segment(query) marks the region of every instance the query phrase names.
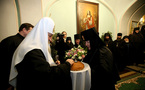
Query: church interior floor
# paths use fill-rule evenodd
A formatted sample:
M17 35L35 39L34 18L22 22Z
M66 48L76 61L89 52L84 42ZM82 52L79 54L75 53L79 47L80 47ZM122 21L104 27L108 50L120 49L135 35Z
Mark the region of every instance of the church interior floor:
M119 72L119 73L121 80L119 80L115 86L116 90L145 90L145 62L144 64L140 64L136 66L134 65L126 66L126 68L121 72Z

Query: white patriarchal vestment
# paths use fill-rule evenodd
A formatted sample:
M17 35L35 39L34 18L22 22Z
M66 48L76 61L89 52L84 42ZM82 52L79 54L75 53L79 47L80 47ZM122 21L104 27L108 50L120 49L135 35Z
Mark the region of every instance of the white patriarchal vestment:
M49 43L48 40L48 33L49 33L53 34L54 24L53 20L51 18L45 17L41 19L32 30L21 43L18 47L14 53L12 60L10 75L9 82L12 86L16 87L16 79L18 74L17 70L15 66L21 62L26 54L30 51L34 49L41 49L45 56L48 63L52 66L56 65L53 60L50 53L48 51L49 47L50 49L50 44L47 43Z

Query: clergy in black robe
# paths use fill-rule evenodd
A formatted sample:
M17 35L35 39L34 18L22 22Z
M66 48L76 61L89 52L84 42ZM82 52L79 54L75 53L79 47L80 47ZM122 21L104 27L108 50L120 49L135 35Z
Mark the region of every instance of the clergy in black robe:
M145 46L145 29L145 25L143 25L141 29L141 34L143 35L144 41L143 45ZM144 57L144 61L145 59L145 47L144 48L144 56L143 54Z
M83 48L86 48L84 43L82 39L80 34L75 34L74 37L75 42L74 47L76 47L76 49L79 45Z
M19 29L19 33L17 33L17 34L6 38L0 42L0 52L1 58L4 60L1 60L2 65L3 63L2 68L3 66L2 72L4 72L0 74L3 76L2 83L3 81L3 83L2 87L1 88L0 86L1 90L7 90L5 89L9 88L10 84L9 86L9 78L11 63L13 54L15 50L19 45L27 34L27 33L31 32L30 31L33 27L34 26L28 23L25 23L21 25Z
M119 70L120 71L124 70L124 65L123 68L121 63L123 63L122 58L123 60L123 54L121 48L121 43L123 42L122 37L122 33L118 33L117 35L117 39L112 42L109 47L109 48L112 52L114 60L117 66L117 67Z
M83 61L89 64L91 68L91 90L98 90L96 89L105 90L115 90L115 85L116 81L120 79L118 74L117 69L114 63L112 54L110 50L108 49L100 38L95 31L97 31L93 28L86 30L82 32L81 33L82 37L86 42L86 46L88 47L88 51L87 55L84 59Z
M66 42L68 49L69 50L75 46L73 45L71 37L67 37Z
M145 25L143 25L141 29L141 32L145 40Z
M59 57L60 62L63 63L65 62L65 53L68 49L68 47L66 43L64 41L63 36L65 35L58 33L57 37L59 37L58 40L56 40L55 50L57 50L57 54Z
M133 47L129 40L129 36L124 36L123 38L123 42L121 44L121 51L123 55L122 60L122 62L120 63L122 67L126 68L124 67L128 65L133 65L134 61L133 55L134 51Z
M140 27L135 27L137 28L134 28L133 34L131 40L131 44L133 45L134 49L134 56L133 54L135 61L136 65L141 64L142 63L143 65L144 61L144 57L143 59L144 51L144 39L142 34L140 33L139 28Z
M108 48L109 46L110 48L111 43L113 42L112 39L111 35L109 33L105 33L104 36L104 42Z
M45 17L43 18L42 18L27 36L21 43L16 50L13 56L12 64L11 68L10 77L10 84L17 88L15 89L18 90L59 90L57 89L64 90L71 90L72 88L70 73L70 67L74 62L73 60L69 59L63 64L61 64L57 66L54 62L48 49L50 46L50 44L49 44L52 38L53 33L54 23L52 19Z
M47 62L45 57L43 53L40 49L34 49L30 51L25 55L25 56L22 62L16 65L17 70L19 74L18 73L17 80L17 90L52 90L50 89L55 90L71 90L72 88L72 86L70 74L70 66L71 66L69 62L65 62L64 64L59 64L61 65L51 67L49 63Z

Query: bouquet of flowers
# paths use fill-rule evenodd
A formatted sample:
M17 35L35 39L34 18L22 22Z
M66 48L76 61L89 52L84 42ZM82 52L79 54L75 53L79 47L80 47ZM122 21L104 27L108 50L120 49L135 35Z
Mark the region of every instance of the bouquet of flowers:
M85 49L83 48L79 45L76 49L75 47L70 50L67 52L66 53L65 58L67 59L71 59L75 60L82 61L82 60L87 54L87 50L83 50Z

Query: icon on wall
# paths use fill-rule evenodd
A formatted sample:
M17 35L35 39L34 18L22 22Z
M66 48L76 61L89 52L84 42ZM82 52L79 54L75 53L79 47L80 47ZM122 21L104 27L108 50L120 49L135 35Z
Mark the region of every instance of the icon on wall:
M78 34L82 31L95 27L95 28L97 31L98 33L98 21L99 23L98 17L99 9L99 5L100 4L86 1L80 1L78 0L77 3L77 32Z

